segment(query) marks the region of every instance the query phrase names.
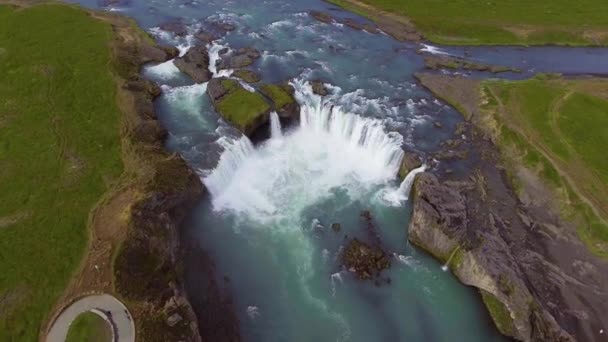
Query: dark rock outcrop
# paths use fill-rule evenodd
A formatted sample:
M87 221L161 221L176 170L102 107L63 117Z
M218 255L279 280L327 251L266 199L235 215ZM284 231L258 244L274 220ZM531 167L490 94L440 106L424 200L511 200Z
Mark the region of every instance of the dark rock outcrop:
M231 23L222 21L215 21L210 23L210 25L212 29L222 34L223 35L236 29L235 25Z
M219 38L216 35L210 32L203 31L199 31L195 36L197 39L203 42L208 44Z
M234 71L233 76L237 77L248 83L256 83L260 81L261 79L260 75L250 70L243 69L239 69L239 70Z
M507 217L483 200L479 180L459 183L442 183L432 174L424 173L418 176L414 188L414 206L408 237L411 242L427 251L444 263L448 263L455 275L465 284L478 288L498 329L504 334L522 341L540 341L534 335L556 337L551 341L573 341L572 336L561 328L527 285L531 280L524 267L532 266L521 259L534 255L524 249L515 254L501 234L507 227ZM509 224L522 224L512 219ZM537 279L542 278L539 274L532 277Z
M469 70L494 73L509 72L520 72L522 71L516 68L479 63L456 57L432 55L433 56L425 56L424 60L426 68L434 70L441 69L456 69Z
M335 21L334 20L333 17L329 14L324 12L313 10L308 13L313 17L313 18L321 22L328 24L329 24Z
M310 82L312 87L313 93L321 96L325 96L328 95L328 91L323 82L318 80L314 80Z
M347 18L342 20L339 22L353 29L361 31L362 30L366 31L370 33L375 34L379 33L378 27L374 25L369 23L362 23L358 21L351 18Z
M411 152L406 152L403 157L399 171L399 176L401 179L405 178L410 171L421 166L422 165L422 161L420 157L420 156L415 153Z
M200 83L206 82L211 79L212 75L209 69L209 58L207 49L203 46L196 46L189 49L187 53L183 57L179 57L174 60L174 63L177 68L192 78L195 82Z
M251 47L241 48L223 55L218 64L218 69L232 69L243 68L251 65L261 56L260 52L256 49Z
M208 84L207 89L207 93L210 97L213 103L215 103L223 97L224 95L228 93L229 89L225 87L223 82L222 81L222 80L226 80L226 78L216 78L211 80Z
M360 280L367 280L379 277L382 270L389 268L391 264L388 254L379 247L373 247L355 238L349 241L342 253L342 262L346 268L357 276Z
M173 21L166 22L160 25L160 29L165 31L170 32L177 36L184 36L188 34L187 27L184 23L178 20L171 20Z
M450 266L458 278L465 283L479 288L484 302L500 331L521 341L604 341L608 317L603 313L608 312L608 262L592 253L577 234L584 224L563 216L553 192L537 174L521 163L513 163L505 146L494 144L493 125L487 125L488 114L481 107L484 102L480 95L479 81L467 78L430 74L417 75L425 87L457 108L468 120L456 128L455 136L467 135L460 143L470 150L468 162L472 171L466 181L454 180L447 173L438 175L441 179L427 182L428 176L420 177L414 186L414 215L410 228L410 239L443 261L451 257ZM466 219L460 226L445 227L441 207L442 202L428 193L446 193L446 187L458 192L465 205ZM452 248L450 256L445 255Z

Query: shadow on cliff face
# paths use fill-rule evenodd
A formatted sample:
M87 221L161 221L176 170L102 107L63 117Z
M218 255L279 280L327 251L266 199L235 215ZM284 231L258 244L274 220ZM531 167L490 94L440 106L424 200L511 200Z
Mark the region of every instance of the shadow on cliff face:
M183 265L185 270L192 270L185 273L185 285L189 300L197 316L200 333L202 341L217 342L235 342L241 340L239 324L231 294L229 289L230 279L225 276L222 281L218 277L213 259L200 247L198 240L191 231L183 229L182 244L184 250Z

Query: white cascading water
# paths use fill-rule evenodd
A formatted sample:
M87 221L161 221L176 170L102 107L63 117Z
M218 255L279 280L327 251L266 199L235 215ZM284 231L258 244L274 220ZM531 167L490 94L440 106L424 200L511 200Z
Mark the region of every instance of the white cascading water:
M259 221L284 220L294 223L299 222L303 209L331 195L334 188L344 188L350 197L354 198L367 192L372 186L386 184L396 176L403 154L401 147L404 138L397 133L387 133L381 121L344 112L340 107L332 105L333 101L331 97L324 99L314 94L311 87L305 80L292 81L295 91L295 96L301 107L300 127L282 136L279 134L278 117L275 117L275 128L273 136L269 141L254 149L250 141L245 137L232 141L227 138L220 142L225 149L216 168L209 173L203 180L212 195L213 205L216 210L228 209L237 212L246 213L248 217Z
M278 114L274 111L270 114L271 139L278 139L282 137L282 129L280 121Z
M254 151L254 147L250 140L245 135L240 138L235 140L228 137L221 137L217 142L225 149L222 154L216 167L204 180L205 185L212 195L219 195L225 187L230 183L236 171L248 156Z
M398 188L396 189L385 192L383 199L387 202L394 206L398 206L409 199L410 192L414 182L416 175L425 171L427 167L426 165L423 165L410 171L406 176Z
M220 59L220 54L219 54L222 49L227 48L227 46L221 44L214 42L207 46L209 55L209 70L212 74L213 78L222 77L230 77L234 71L231 69L218 70L217 64Z

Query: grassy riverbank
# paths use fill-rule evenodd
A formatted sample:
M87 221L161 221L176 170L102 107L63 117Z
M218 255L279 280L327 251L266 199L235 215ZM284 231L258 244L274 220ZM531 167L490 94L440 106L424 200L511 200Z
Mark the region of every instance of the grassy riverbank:
M608 257L608 165L602 149L608 144L608 115L608 79L593 78L565 79L558 76L540 75L533 79L521 81L477 81L438 75L423 74L419 76L423 84L457 108L497 143L503 156L512 182L523 201L533 205L548 206L558 211L561 217L575 226L579 237L597 255Z
M519 0L509 1L487 1L465 0L442 1L412 0L327 0L363 15L373 17L376 11L386 12L410 19L426 38L436 43L458 45L542 45L546 44L569 45L608 45L608 7L603 0L584 0L576 2L561 0L532 2Z
M518 82L492 81L484 82L481 88L485 103L484 110L492 114L497 124L498 139L511 160L516 163L520 163L535 171L556 194L563 217L576 223L580 237L597 254L608 256L608 180L608 160L605 156L604 150L608 142L608 80L598 79L565 80L560 78L548 79L544 77Z
M0 5L0 124L0 283L0 341L37 341L41 322L63 291L79 264L85 250L89 232L87 228L89 214L104 193L116 183L124 168L121 160L120 113L116 103L115 84L110 68L111 57L108 47L112 34L111 26L93 18L84 11L71 6L47 4L18 9L8 5Z

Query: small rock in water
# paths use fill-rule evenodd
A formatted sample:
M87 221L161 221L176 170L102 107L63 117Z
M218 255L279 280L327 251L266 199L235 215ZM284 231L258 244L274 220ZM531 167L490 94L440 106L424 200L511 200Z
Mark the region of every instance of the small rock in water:
M185 24L179 21L170 21L160 25L160 29L166 31L171 32L177 36L184 36L188 34L187 28Z
M341 229L341 224L339 223L333 223L331 226L332 230L336 232L339 232Z
M309 12L311 16L317 20L328 24L333 22L333 19L331 15L330 14L319 11L316 11L314 10Z
M324 83L318 80L315 80L311 82L313 93L318 95L323 96L328 95L328 91L325 86Z
M356 274L359 279L364 280L371 279L379 276L381 271L390 267L391 264L388 255L380 247L371 247L355 238L348 243L342 254L342 262L349 271Z

